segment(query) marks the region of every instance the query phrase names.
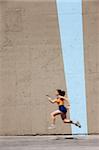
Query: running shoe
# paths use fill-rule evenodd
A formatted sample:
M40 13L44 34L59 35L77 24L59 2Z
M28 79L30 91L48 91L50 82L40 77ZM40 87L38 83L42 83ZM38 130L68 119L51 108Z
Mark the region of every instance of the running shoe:
M53 124L52 123L50 127L47 128L50 129L55 129L57 127Z
M75 125L79 127L80 129L81 127L81 125L78 120Z

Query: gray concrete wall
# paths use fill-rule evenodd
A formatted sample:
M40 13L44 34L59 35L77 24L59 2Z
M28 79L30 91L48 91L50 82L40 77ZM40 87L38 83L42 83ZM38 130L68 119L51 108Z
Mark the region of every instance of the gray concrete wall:
M84 40L85 58L85 62L86 80L86 87L87 103L88 121L88 132L91 133L99 133L99 115L98 117L99 111L99 1L97 0L91 0L93 1L87 0L88 1L83 0L83 18L84 36Z
M49 116L51 111L55 110L58 106L51 105L45 97L46 93L53 94L56 88L66 88L65 85L64 73L60 42L57 15L55 0L39 1L32 0L30 1L6 1L1 0L0 3L0 135L13 135L36 134L56 134L60 133L67 134L71 133L70 126L62 124L62 121L58 118L57 128L53 131L48 131L48 126L50 125L50 121Z

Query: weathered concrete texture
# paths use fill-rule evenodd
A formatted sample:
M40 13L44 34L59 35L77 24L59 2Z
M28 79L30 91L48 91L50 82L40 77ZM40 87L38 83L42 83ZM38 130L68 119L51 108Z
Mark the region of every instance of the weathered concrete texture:
M86 79L86 86L87 102L88 120L88 127L89 133L99 133L99 115L98 117L99 111L99 1L97 0L87 1L83 0L83 17L84 35L84 41L85 57L85 61Z
M64 73L60 42L58 26L57 15L55 0L39 1L34 0L30 1L25 1L0 1L0 135L13 135L36 134L71 133L70 126L62 124L62 121L58 119L58 124L56 130L50 132L48 129L50 119L49 116L51 111L57 108L57 107L50 105L45 96L47 94L53 94L55 88L66 88L65 85Z
M99 136L93 136L89 137L88 135L88 137L84 136L79 137L77 136L73 137L73 140L71 136L43 136L39 137L41 136L33 137L26 137L22 136L24 137L0 137L0 150L57 150L55 149L60 150L60 149L64 150L68 149L69 150L90 150L88 149L93 150L99 150Z

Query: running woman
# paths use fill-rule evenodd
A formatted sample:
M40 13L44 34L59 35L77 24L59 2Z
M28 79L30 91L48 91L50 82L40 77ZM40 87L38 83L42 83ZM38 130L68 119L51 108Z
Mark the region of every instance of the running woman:
M54 99L53 99L48 95L46 95L51 103L57 103L59 107L59 109L51 113L51 117L52 123L50 127L48 128L50 129L54 129L55 127L55 123L56 117L57 115L61 115L61 117L64 123L74 124L74 125L79 127L80 129L81 127L81 126L79 122L77 121L76 123L69 119L67 119L67 115L65 114L67 114L67 110L71 109L70 108L70 104L69 101L67 97L65 97L65 91L61 90L62 89L57 89L55 93L56 98ZM65 108L64 104L64 102L65 100L67 105Z

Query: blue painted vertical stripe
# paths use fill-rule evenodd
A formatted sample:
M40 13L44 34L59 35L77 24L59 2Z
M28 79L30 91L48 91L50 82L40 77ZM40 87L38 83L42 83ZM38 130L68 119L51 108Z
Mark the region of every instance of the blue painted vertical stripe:
M85 86L84 67L84 59L83 40L82 21L82 0L75 0L77 1L69 0L56 0L57 4L58 17L60 30L61 41L64 64L64 67L66 79L67 86L69 98L70 98L71 105L71 109L70 114L71 119L76 120L74 121L79 120L82 126L81 130L73 125L72 126L72 133L75 134L87 134L87 122L86 103Z

